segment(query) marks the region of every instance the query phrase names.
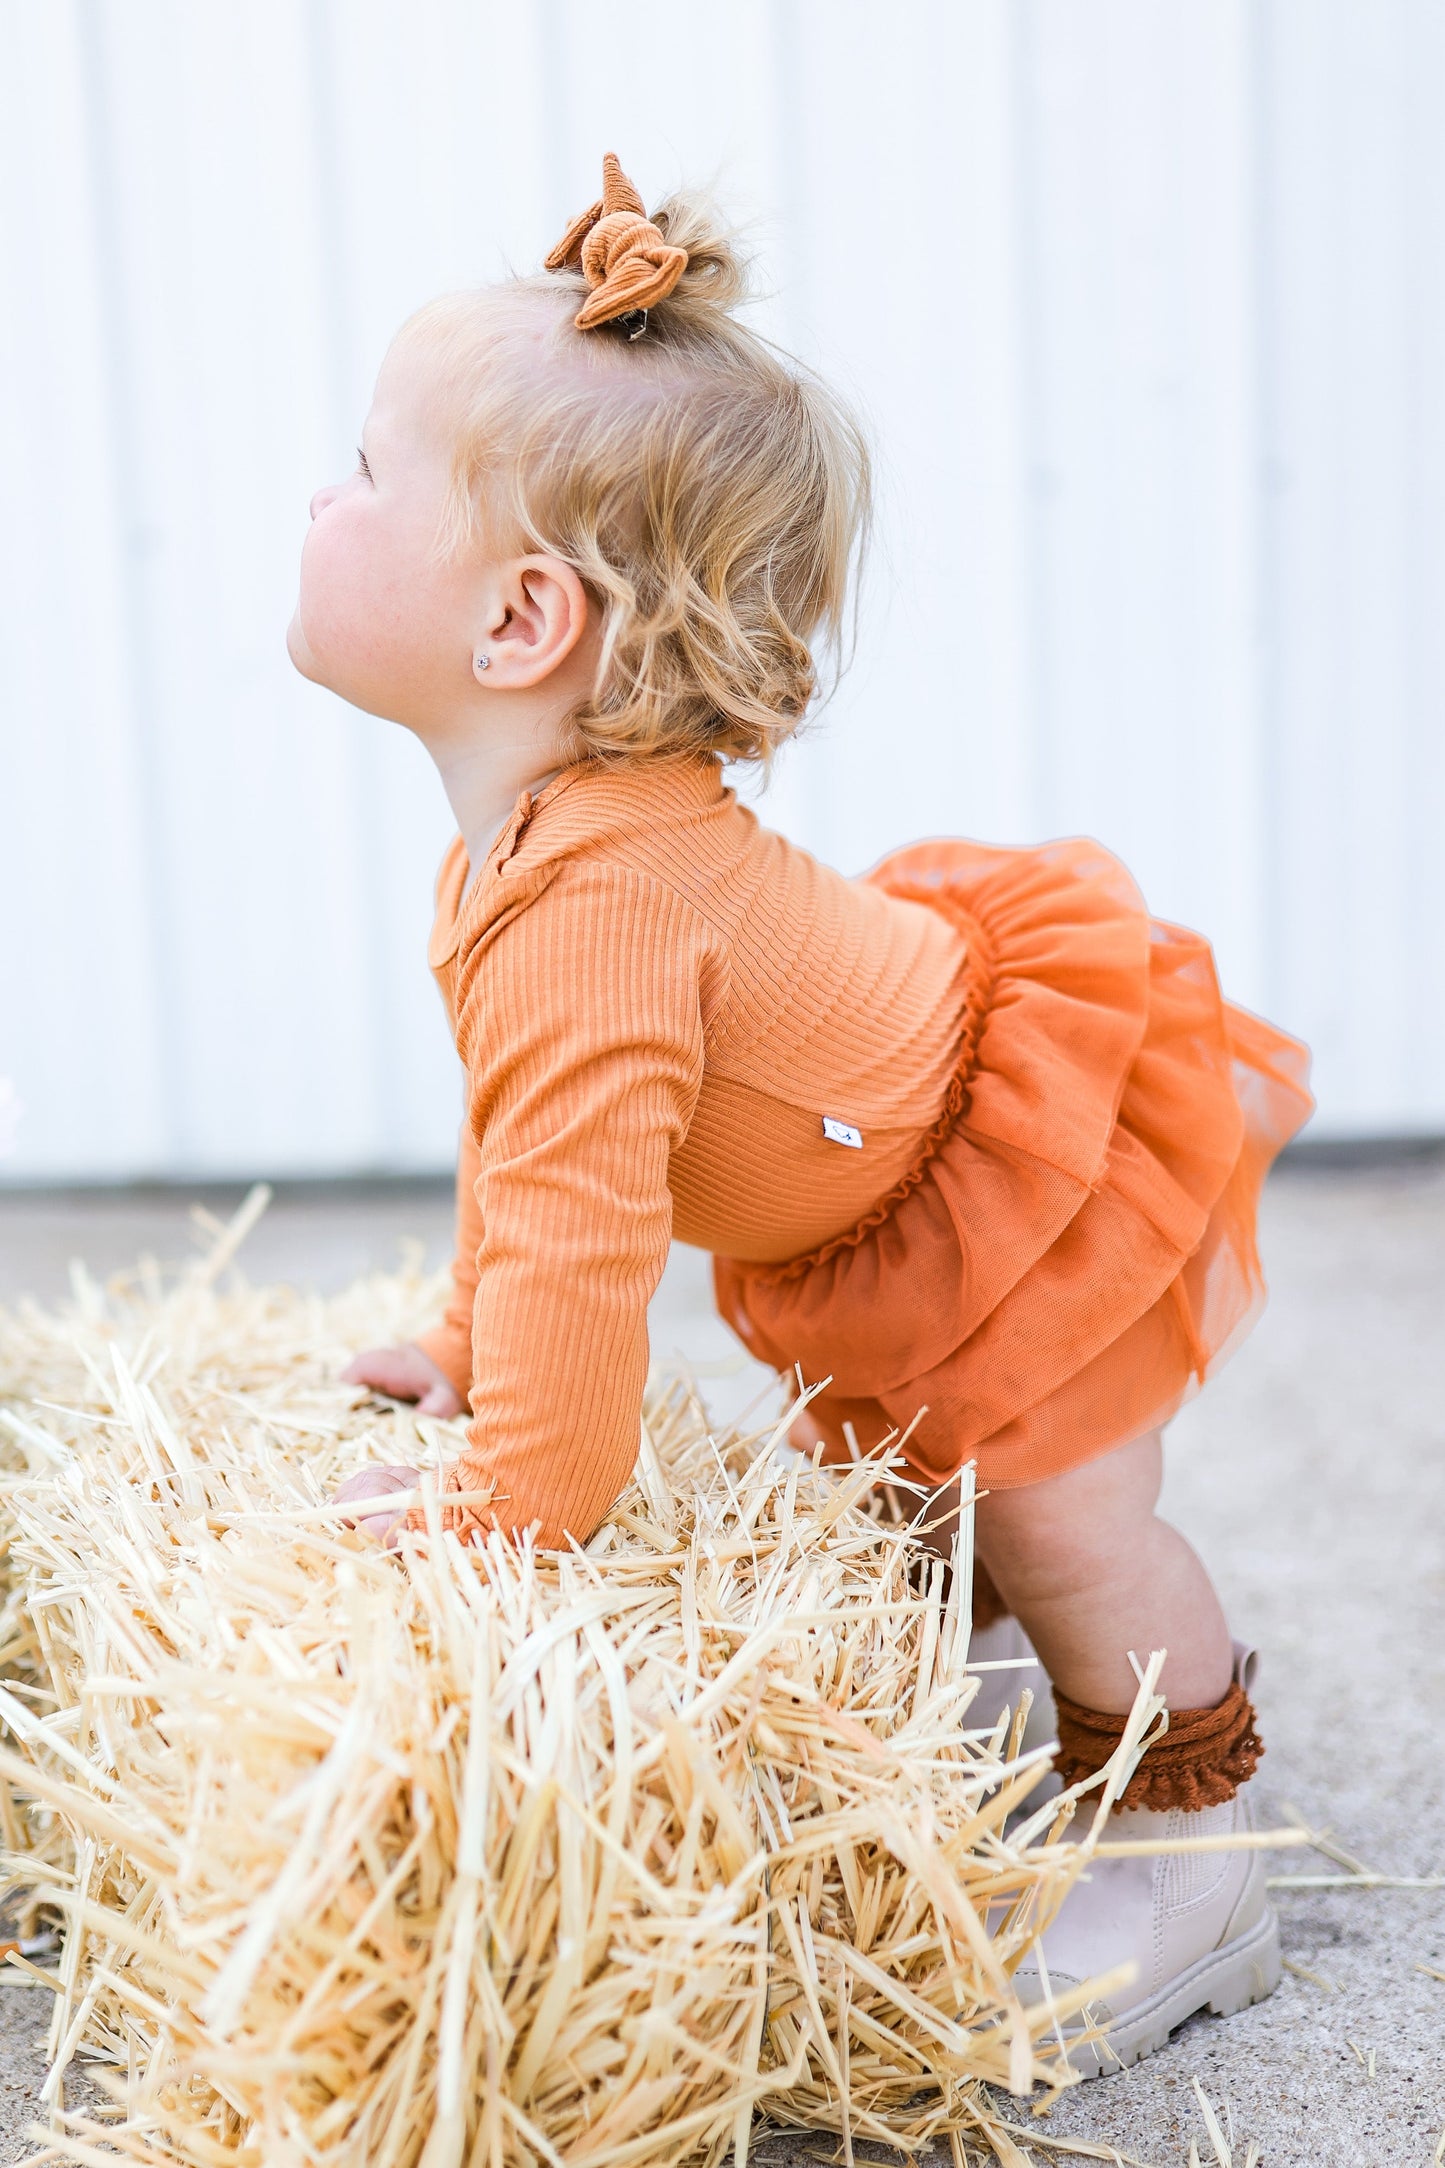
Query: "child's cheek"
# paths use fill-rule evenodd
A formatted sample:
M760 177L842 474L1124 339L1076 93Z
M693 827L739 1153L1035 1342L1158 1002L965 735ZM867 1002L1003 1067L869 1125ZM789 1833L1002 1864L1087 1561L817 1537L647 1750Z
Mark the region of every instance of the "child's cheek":
M458 645L430 551L430 530L419 546L403 523L396 528L379 518L373 505L337 502L313 520L303 546L297 615L300 654L293 642L293 655L304 672L360 707L395 717L433 686L439 658ZM459 634L464 663L470 660L469 630Z
M366 559L348 522L331 508L312 522L303 545L299 589L298 615L309 652L319 664L334 666L356 661L358 642L364 644L370 619Z

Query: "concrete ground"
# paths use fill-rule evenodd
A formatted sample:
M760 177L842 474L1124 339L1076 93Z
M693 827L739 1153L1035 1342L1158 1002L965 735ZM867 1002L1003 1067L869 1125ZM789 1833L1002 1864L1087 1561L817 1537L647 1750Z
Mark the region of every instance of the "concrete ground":
M1259 1781L1266 1819L1291 1805L1348 1851L1390 1877L1425 1877L1445 1870L1445 1159L1371 1167L1286 1166L1266 1195L1264 1244L1275 1293L1253 1340L1174 1428L1166 1508L1208 1559L1238 1632L1258 1642L1266 1654L1258 1698L1268 1752ZM1233 2020L1194 2019L1164 2052L1130 2073L1075 2091L1036 2126L1040 2136L1074 2136L1164 2168L1184 2168L1192 2137L1206 2163L1215 2159L1191 2083L1197 2077L1233 2143L1236 2168L1257 2144L1263 2168L1397 2168L1434 2162L1445 2123L1445 1978L1445 1889L1357 1888L1278 1891L1289 1973L1270 2002ZM444 1251L450 1210L443 1188L283 1192L247 1247L250 1274L337 1284L357 1270L391 1262L405 1233ZM187 1241L184 1204L161 1191L99 1198L0 1197L0 1302L27 1288L46 1298L60 1292L72 1254L104 1273L146 1248L174 1257ZM41 2067L44 1998L32 1989L0 1988L0 2164L20 2161ZM729 1338L708 1311L703 1260L678 1251L655 1306L654 1347L661 1356L676 1348L707 1370L728 1362ZM832 2157L826 2141L777 2139L759 2151L776 2168ZM740 1363L706 1381L717 1404L739 1406L758 1378ZM1328 1860L1296 1851L1278 1862L1291 1872L1332 1873Z

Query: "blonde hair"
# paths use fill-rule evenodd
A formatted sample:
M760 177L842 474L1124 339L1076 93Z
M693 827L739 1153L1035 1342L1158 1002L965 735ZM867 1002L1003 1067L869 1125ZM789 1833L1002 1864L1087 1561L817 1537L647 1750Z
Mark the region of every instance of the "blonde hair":
M588 288L579 272L544 275L431 303L404 327L398 343L426 345L439 370L439 395L455 442L448 546L463 545L479 531L572 564L602 615L600 661L592 695L569 718L576 756L614 759L693 751L764 762L798 727L820 687L819 654L841 669L850 594L870 511L870 458L861 427L820 379L733 316L748 294L746 264L705 199L675 194L652 215L668 241L687 250L688 267L673 292L649 311L644 335L629 340L627 323L579 332L572 320Z

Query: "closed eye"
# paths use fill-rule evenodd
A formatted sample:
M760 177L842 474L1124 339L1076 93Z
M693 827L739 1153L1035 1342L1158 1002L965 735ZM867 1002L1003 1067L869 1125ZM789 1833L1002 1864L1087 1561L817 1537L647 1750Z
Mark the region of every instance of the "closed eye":
M368 480L372 479L371 471L364 451L358 445L357 454L359 471Z

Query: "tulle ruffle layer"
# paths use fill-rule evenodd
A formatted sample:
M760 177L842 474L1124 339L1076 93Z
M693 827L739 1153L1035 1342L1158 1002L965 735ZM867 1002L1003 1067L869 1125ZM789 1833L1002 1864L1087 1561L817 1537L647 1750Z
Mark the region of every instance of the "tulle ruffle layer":
M1000 1487L1040 1480L1163 1422L1247 1329L1264 1295L1254 1225L1267 1166L1310 1113L1307 1052L1293 1039L1223 1001L1207 942L1150 917L1127 871L1095 843L1070 841L1018 852L952 842L920 845L891 856L870 877L893 894L928 903L956 921L970 945L971 978L961 1060L948 1103L909 1174L855 1229L781 1267L716 1260L718 1307L759 1359L832 1382L812 1409L834 1452L847 1452L847 1423L865 1448L887 1429L916 1423L905 1450L921 1477L940 1483L976 1456L981 1481Z

